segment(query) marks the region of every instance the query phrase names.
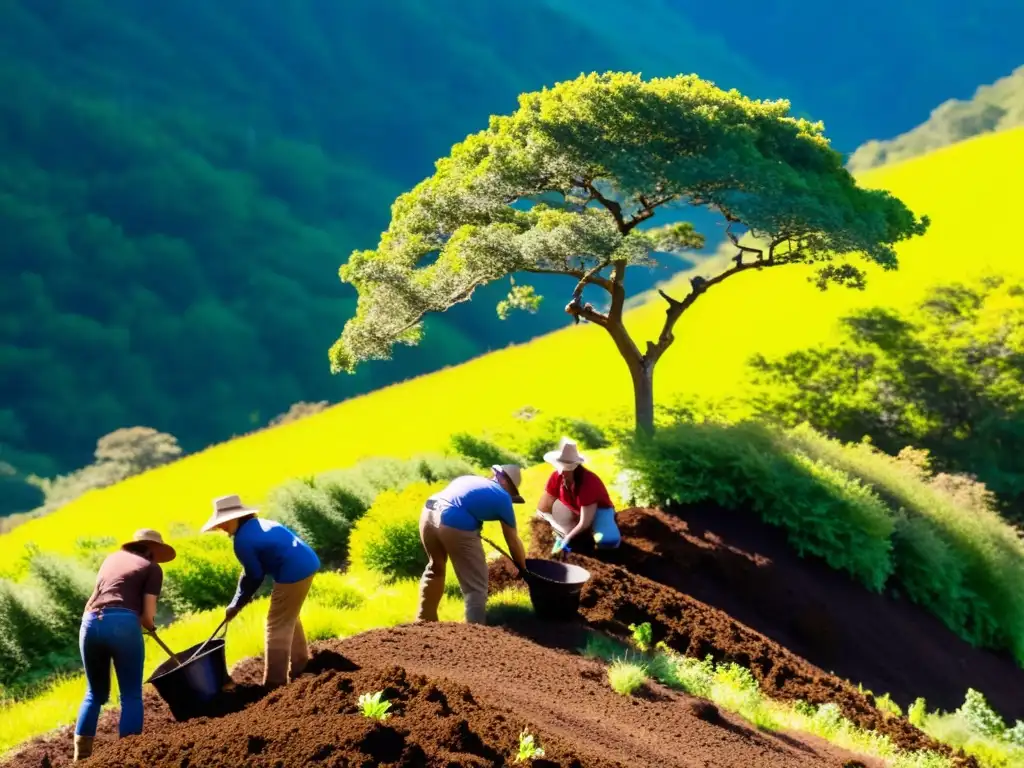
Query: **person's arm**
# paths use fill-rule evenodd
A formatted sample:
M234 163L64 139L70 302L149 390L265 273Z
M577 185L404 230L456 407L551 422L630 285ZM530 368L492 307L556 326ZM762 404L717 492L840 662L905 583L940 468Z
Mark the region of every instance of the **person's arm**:
M140 624L147 632L155 632L155 618L157 607L157 595L149 594L144 594L143 598L143 610L140 619Z
M148 571L146 581L144 586L142 612L140 616L140 625L149 632L155 631L155 619L158 597L162 590L163 574L162 568L156 564L152 564Z
M589 529L593 522L598 506L596 502L582 507L579 521L575 527L567 533L563 541L567 544L578 534Z
M537 506L537 510L547 515L552 514L553 504L556 498L546 491L543 491Z
M227 608L228 618L232 617L245 606L249 603L264 581L265 572L253 544L244 539L240 541L236 533L234 545L235 554L243 568L234 597Z
M519 536L516 528L502 521L501 526L504 539L509 549L510 555L521 570L526 570L526 555L525 548Z

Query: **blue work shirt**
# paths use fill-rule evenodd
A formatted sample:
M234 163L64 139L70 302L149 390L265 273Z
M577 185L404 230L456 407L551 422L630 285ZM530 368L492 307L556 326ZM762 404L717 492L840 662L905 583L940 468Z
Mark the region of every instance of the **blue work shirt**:
M492 479L473 475L467 475L455 479L442 491L433 497L438 500L443 508L440 517L440 522L449 527L467 531L480 530L485 521L501 521L515 529L516 523L511 497L508 492Z
M234 551L243 568L236 593L229 607L241 607L250 601L268 574L277 583L296 583L314 574L320 567L320 561L314 550L287 527L275 521L256 517L242 523L233 537Z

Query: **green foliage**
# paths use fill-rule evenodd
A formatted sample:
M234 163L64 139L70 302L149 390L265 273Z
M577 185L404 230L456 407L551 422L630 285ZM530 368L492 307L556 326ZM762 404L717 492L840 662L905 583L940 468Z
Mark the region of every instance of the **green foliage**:
M321 559L328 563L342 563L347 556L349 536L353 525L367 510L367 504L361 496L339 483L321 479L313 479L309 481L292 480L274 490L268 499L268 517L278 520L295 531L316 550Z
M966 694L964 703L956 712L974 732L984 736L1001 736L1007 728L1001 717L990 707L982 694L970 687Z
M520 410L515 416L514 426L510 429L497 432L494 439L497 444L507 447L513 455L522 457L529 464L541 463L545 453L557 448L558 442L563 435L570 436L577 441L581 451L605 448L611 444L611 437L603 428L587 420L567 417L555 414L545 413L527 406Z
M752 359L755 388L752 400L757 413L788 427L805 422L845 441L858 441L864 436L891 455L910 445L929 451L934 471L974 476L999 497L1004 511L1013 517L1024 515L1024 310L1024 284L1000 277L987 277L968 284L955 284L934 288L912 312L902 313L876 308L861 311L841 321L844 338L838 345L797 351L772 360L759 356Z
M389 710L391 706L391 702L382 699L384 691L378 691L372 694L366 693L360 695L358 701L359 706L363 715L368 718L383 721L390 717Z
M357 608L365 602L365 595L349 583L341 573L334 571L321 571L316 575L310 588L309 599L324 607L339 610Z
M626 268L652 265L654 251L675 252L703 246L703 238L686 224L670 223L654 231L638 227L660 208L699 204L722 213L730 224L741 223L753 237L771 244L744 265L741 250L734 269L715 278L756 267L829 261L836 255L857 253L888 270L897 267L894 243L925 231L928 224L885 191L860 189L824 136L822 124L791 117L787 101L755 101L691 75L644 80L636 74L589 74L520 96L518 109L510 115L492 117L488 128L467 137L436 163L436 172L394 202L391 221L375 250L354 250L338 275L359 292L357 310L330 351L332 370L353 372L362 361L388 359L395 344L416 345L423 335L423 317L469 300L476 288L517 272L572 275L579 283L567 311L627 336L621 317ZM817 282L858 283L864 275L850 264L826 265L818 271ZM586 284L605 289L612 304L606 315L581 301ZM513 303L535 309L537 296L513 285L513 295L498 310L503 314ZM695 284L690 299L670 302L670 315L677 317L702 289Z
M402 492L384 491L355 527L351 543L351 561L382 576L385 580L392 581L401 578L414 578L421 575L427 563L427 557L419 537L419 519L424 503L429 496L443 488L443 484L416 483L407 487Z
M909 722L916 727L920 728L923 726L925 715L927 714L926 705L926 700L922 697L918 697L912 704L907 713L907 717Z
M880 591L892 572L890 537L894 526L890 513L874 492L854 477L788 448L783 438L752 422L733 426L685 423L661 429L652 439L635 440L624 446L623 467L632 475L632 494L643 503L681 505L711 500L726 509L752 511L770 524L784 528L789 540L800 553L810 553L824 558L832 567L848 571L873 591Z
M477 437L469 433L460 432L452 435L450 439L450 446L455 453L473 462L477 468L485 469L497 464L518 464L522 466L525 462L522 458L485 438Z
M231 539L222 535L196 535L183 538L175 538L174 545L178 554L175 560L163 566L165 579L160 601L165 603L178 615L224 607L229 603L236 589L241 567L234 553ZM269 587L265 582L264 591Z
M528 729L525 727L519 735L519 742L516 762L524 762L536 759L544 758L545 752L533 735L529 733Z
M0 579L0 689L23 687L76 663L78 656L78 639L81 616L93 586L93 575L72 559L33 552L29 554L30 578L19 584Z
M632 695L646 683L648 679L646 666L621 659L612 662L607 671L608 680L611 687L616 693L627 696Z
M653 644L653 631L650 622L644 622L640 625L630 624L629 628L632 634L632 639L634 644L640 651L645 652L649 651Z
M979 498L978 491L962 493L962 485L924 473L913 453L891 458L866 444L845 444L826 438L805 426L781 433L751 422L734 425L681 423L661 430L652 439L638 439L625 446L622 465L629 473L632 495L642 504L682 505L709 500L726 509L758 514L766 523L782 527L796 550L820 556L834 567L848 571L870 589L894 588L933 613L964 639L984 647L1009 650L1024 662L1024 595L1014 586L1024 581L1024 542L990 509L964 501Z
M925 122L891 140L883 141L871 140L858 147L850 156L847 166L854 174L886 164L900 162L984 133L1010 129L1024 124L1024 64L1010 74L990 84L979 86L972 97L967 100L949 99L935 108Z

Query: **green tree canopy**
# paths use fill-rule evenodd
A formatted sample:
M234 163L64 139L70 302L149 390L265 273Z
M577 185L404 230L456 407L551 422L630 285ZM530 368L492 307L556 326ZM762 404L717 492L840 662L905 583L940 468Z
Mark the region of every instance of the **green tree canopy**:
M390 225L375 250L354 251L339 276L359 291L357 310L330 351L332 370L353 371L362 360L388 359L395 343L416 344L421 339L423 316L469 300L477 287L515 273L564 274L577 280L566 313L606 328L630 369L635 391L638 428L653 426L653 367L672 342L674 323L706 289L739 272L797 263L821 262L814 279L823 289L831 282L863 288L865 272L850 263L832 263L833 256L856 253L888 270L897 267L894 243L925 231L927 223L886 191L860 189L824 136L822 124L789 116L789 101L755 101L691 75L647 80L630 73L590 74L521 96L514 114L492 117L488 129L467 137L436 163L436 172L394 202ZM731 267L708 279L694 279L689 295L678 299L661 292L669 306L661 335L642 352L622 325L627 267L650 265L652 252L678 252L704 244L691 225L676 222L655 229L639 227L660 209L685 205L708 207L725 217L729 239L738 251ZM515 285L501 312L513 307L535 309L540 299L529 286ZM599 308L581 300L588 285L604 290L606 303ZM746 243L731 228L738 223L753 240Z

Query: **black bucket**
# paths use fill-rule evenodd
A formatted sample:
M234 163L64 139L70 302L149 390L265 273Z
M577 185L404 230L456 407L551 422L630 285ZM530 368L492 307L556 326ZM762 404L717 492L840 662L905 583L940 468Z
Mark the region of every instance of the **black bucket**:
M541 619L559 621L568 621L578 614L582 587L590 578L591 574L585 569L571 564L543 559L526 559L527 570L522 573L528 587L531 600L536 616Z
M176 665L174 660L168 659L157 668L147 681L153 684L159 694L168 705L175 719L181 721L201 715L206 704L216 697L230 680L227 669L225 653L225 640L221 638L197 644L175 655L181 666ZM206 646L201 655L187 661L202 645Z

